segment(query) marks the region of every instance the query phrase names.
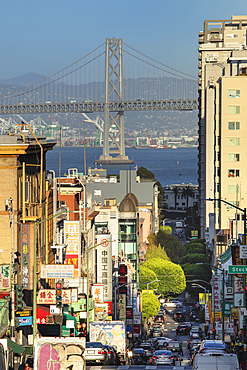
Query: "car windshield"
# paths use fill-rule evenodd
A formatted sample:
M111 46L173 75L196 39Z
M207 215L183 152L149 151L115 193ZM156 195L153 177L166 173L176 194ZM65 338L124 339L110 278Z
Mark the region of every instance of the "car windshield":
M216 343L218 342L206 342L205 344L204 342L203 348L214 348L221 349L225 349L225 344L220 342Z
M139 354L143 354L144 352L144 350L142 349L134 349L134 353Z
M103 346L101 342L87 342L86 344L86 348L103 348Z
M172 354L172 352L170 351L156 351L154 355L158 356L161 355L166 355L171 356Z

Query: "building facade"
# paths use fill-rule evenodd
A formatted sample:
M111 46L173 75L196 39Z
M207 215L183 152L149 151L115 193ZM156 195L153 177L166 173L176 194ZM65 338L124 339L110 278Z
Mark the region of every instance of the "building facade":
M208 20L204 22L204 30L199 33L199 58L198 86L199 98L199 166L198 170L199 180L199 206L201 230L201 237L208 235L209 227L209 215L215 213L215 229L216 235L222 229L229 229L229 221L235 216L236 210L226 205L221 201L214 202L209 199L224 199L244 207L243 193L244 173L241 167L245 159L243 151L245 130L243 122L241 126L240 118L244 117L245 109L242 105L245 93L244 78L246 55L246 42L247 16L233 16L228 20ZM241 196L242 202L239 204ZM238 94L241 89L241 95Z

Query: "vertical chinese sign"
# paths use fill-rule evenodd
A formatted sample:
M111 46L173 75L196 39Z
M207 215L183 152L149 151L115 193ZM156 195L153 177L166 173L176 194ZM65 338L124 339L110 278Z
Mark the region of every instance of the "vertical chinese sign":
M10 279L10 265L0 265L0 290L10 289L11 288Z
M220 286L221 280L219 276L218 275L214 275L214 299L215 317L215 321L221 321L221 310L220 293Z
M29 243L30 237L29 224L21 224L21 283L24 289L25 288L30 288L30 265L29 258L30 248Z
M108 234L97 235L97 283L104 285L104 302L112 302L112 253L111 236L112 235Z
M70 265L74 265L74 279L68 279L70 287L79 287L80 278L81 264L81 238L80 225L80 221L64 221L64 238L67 245L66 249L66 253L65 264Z

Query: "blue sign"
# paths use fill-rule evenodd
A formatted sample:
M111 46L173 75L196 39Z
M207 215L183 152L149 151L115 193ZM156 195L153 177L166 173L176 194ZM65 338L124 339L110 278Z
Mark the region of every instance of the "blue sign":
M137 312L137 299L135 296L133 299L133 312Z
M19 326L24 326L33 325L33 316L28 316L30 317L25 317L19 318Z

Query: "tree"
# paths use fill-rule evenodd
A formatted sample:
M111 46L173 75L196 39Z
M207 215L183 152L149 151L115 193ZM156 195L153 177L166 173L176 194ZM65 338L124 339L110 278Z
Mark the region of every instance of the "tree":
M168 258L166 251L159 245L158 246L154 245L151 244L148 248L147 252L145 256L146 260L148 260L154 258L161 258L165 260L169 260L169 256Z
M179 240L178 237L175 237L166 233L162 230L160 229L155 236L155 237L154 241L155 245L161 245L161 246L166 252L168 256L171 260L172 262L177 263L179 262L179 259L182 254L182 244Z
M186 197L187 203L187 209L188 207L188 203L189 197L193 197L194 193L192 188L188 185L188 186L185 187L182 192L182 195Z
M151 293L142 293L142 314L143 320L146 318L152 318L150 317L155 316L158 314L160 307L160 303L156 295Z
M150 269L146 267L142 264L139 269L140 286L140 290L145 290L147 289L147 285L144 285L152 281L157 280L158 280L156 274ZM159 282L157 281L148 286L148 289L152 290L153 289L157 289Z
M143 166L139 168L138 167L137 173L138 177L139 175L141 179L146 179L155 180L155 176L152 172L148 170L144 167Z
M172 227L171 227L167 225L168 226L161 226L160 229L161 230L165 232L167 234L172 235Z
M189 253L180 258L180 264L182 265L186 263L194 264L199 263L209 263L208 258L205 254L197 253Z
M185 290L186 284L184 273L181 266L175 264L170 261L159 258L153 258L145 261L142 265L155 272L156 276L160 280L159 285L157 290L159 294L166 296L172 295L172 296L180 294Z

